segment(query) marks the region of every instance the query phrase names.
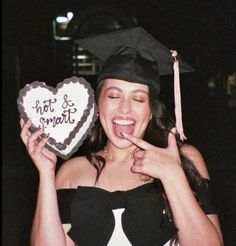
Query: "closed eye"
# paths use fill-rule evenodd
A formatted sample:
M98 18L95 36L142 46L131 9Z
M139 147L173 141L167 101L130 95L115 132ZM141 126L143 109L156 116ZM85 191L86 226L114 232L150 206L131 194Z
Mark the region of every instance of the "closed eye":
M141 98L137 97L139 98L133 98L134 101L142 103L145 102L146 99L145 98Z
M134 99L134 101L143 103L144 101L145 100L138 99Z
M115 99L121 98L118 96L108 96L108 98Z

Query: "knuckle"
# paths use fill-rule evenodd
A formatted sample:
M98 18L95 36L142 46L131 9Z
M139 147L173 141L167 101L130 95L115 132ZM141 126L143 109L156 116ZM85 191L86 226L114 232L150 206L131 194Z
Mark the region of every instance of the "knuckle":
M28 148L28 152L29 156L33 157L34 155L34 151L29 149Z
M138 168L139 172L144 172L145 168L144 165L140 165Z
M35 153L37 153L37 154L41 152L42 147L39 145L35 148Z
M139 147L140 146L142 142L139 138L138 140L137 138L136 143Z
M135 165L132 166L132 171L137 172L140 170L140 167Z

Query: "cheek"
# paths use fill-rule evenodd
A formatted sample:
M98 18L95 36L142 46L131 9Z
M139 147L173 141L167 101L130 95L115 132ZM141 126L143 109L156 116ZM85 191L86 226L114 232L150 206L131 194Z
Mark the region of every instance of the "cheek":
M151 110L149 106L150 105L144 105L143 107L139 107L138 110L138 115L140 115L143 119L145 121L147 120L148 122L151 118L152 116Z
M111 114L114 110L111 103L107 103L109 102L106 100L99 100L98 105L99 112L100 118L103 118L109 115L110 115L110 112Z

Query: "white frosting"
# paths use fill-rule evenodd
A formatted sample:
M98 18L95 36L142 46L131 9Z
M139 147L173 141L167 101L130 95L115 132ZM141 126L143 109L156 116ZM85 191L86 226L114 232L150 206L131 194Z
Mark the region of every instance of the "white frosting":
M80 140L83 136L87 130L88 126L87 124L91 122L94 114L95 107L94 103L93 106L91 110L87 120L85 124L80 129L80 130L72 140L70 144L69 144L65 150L60 150L60 153L64 154L62 155L66 155L71 152L74 147ZM51 146L50 143L49 145Z

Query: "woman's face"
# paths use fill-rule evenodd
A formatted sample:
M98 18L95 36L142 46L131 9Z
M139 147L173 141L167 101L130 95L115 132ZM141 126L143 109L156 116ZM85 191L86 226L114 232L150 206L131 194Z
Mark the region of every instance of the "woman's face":
M99 97L98 103L100 120L104 130L108 138L113 144L122 148L129 146L130 144L122 135L121 133L124 132L131 134L137 137L142 138L150 119L151 119L152 115L149 103L149 89L147 85L136 83L131 83L126 81L114 79L106 79L101 90Z

